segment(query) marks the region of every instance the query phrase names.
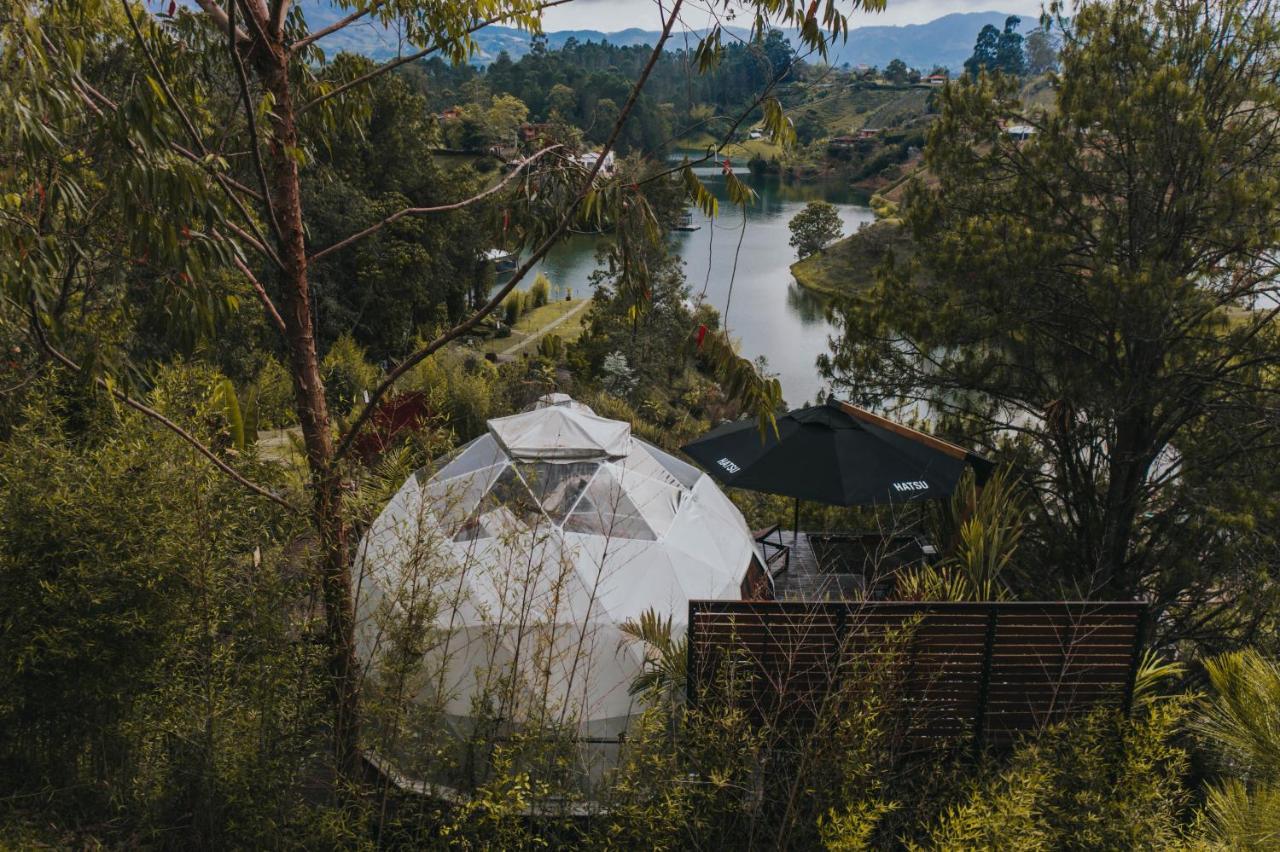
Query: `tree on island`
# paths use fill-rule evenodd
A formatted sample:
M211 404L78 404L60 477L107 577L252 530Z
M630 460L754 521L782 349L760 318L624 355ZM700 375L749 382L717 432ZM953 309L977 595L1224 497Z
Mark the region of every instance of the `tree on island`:
M798 256L802 259L815 253L842 236L842 223L833 204L823 201L810 201L802 211L792 218L788 226L791 233L789 244L797 250Z

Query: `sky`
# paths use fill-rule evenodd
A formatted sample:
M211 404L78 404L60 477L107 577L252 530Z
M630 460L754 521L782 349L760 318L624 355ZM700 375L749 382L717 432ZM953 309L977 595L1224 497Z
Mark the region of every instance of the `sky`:
M576 0L561 7L555 7L544 11L544 29L548 31L571 29L589 29L612 32L633 27L650 30L660 29L661 20L658 0ZM993 10L1021 15L1025 18L1034 19L1041 13L1041 0L887 0L885 11L877 13L854 11L849 18L849 27L923 23L953 12L976 12ZM706 0L687 0L682 18L687 28L694 29L705 27L709 19ZM723 20L723 0L714 0ZM749 26L749 21L740 18L737 23ZM849 3L845 0L838 5L847 9Z

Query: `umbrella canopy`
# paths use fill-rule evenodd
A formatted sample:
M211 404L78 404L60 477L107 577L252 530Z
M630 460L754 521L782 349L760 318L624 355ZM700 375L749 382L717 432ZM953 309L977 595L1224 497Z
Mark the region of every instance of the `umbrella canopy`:
M993 468L991 461L945 441L895 423L846 403L830 400L824 404L795 410L777 420L778 434L767 433L763 442L755 420L725 424L682 448L721 484L839 506L897 503L947 497L955 490L966 464L973 464L979 484L985 480Z

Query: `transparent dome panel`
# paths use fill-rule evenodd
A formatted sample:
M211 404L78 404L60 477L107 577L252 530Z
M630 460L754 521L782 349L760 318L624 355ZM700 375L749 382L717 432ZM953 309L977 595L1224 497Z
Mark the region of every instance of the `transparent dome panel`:
M532 494L552 522L561 525L588 486L599 467L598 462L551 463L543 462L518 464L518 469Z
M452 456L448 456L442 461L443 465L434 476L434 480L450 479L501 463L506 460L505 454L492 435L486 433L458 450Z
M497 479L481 502L480 510L484 513L502 509L509 513L517 525L531 529L536 529L547 524L546 517L542 511L538 502L514 466L508 466Z
M479 469L471 473L445 480L435 479L429 482L423 490L424 504L450 537L455 536L461 525L473 516L484 497L494 483L509 466L504 464Z
M592 480L564 524L565 531L615 538L647 540L656 540L656 535L618 481L606 468L602 468Z

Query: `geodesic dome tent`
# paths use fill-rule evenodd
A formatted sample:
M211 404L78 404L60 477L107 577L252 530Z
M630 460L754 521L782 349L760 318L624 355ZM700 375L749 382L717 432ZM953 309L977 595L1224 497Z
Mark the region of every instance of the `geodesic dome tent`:
M433 467L412 475L368 530L359 551L358 637L360 652L373 668L390 647L397 620L408 620L422 636L422 676L415 689L420 701L433 701L457 732L466 733L478 712L514 725L547 720L570 721L582 738L616 739L640 707L627 691L643 665L643 649L620 632L619 625L651 608L672 619L677 634L683 631L690 598L736 599L757 550L743 517L712 480L696 468L631 435L629 424L604 418L564 395L551 395L521 414L489 421L488 431Z

